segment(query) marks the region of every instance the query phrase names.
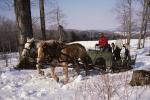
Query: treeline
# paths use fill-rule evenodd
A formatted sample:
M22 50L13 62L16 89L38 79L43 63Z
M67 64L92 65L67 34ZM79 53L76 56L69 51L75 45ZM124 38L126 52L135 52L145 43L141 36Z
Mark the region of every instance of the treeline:
M4 52L8 51L6 52L10 51L8 52L17 51L18 44L17 43L17 32L15 22L11 20L4 17L1 17L0 15L0 52Z
M91 41L95 40L98 40L99 38L99 33L100 35L101 31L90 30L84 31L79 30L75 30L67 29L69 30L65 30L64 37L64 42L68 42L79 41L86 41L93 40ZM109 40L117 39L119 37L123 37L121 35L113 33L114 32L104 32L102 31L106 36ZM49 30L51 31L47 31L47 35L48 39L55 38L53 39L58 39L58 35L57 34L58 32L54 30Z
M14 52L18 51L18 34L16 26L16 22L6 18L7 17L1 17L0 15L0 52ZM92 30L85 31L75 30L68 29L64 31L64 42L82 41L94 40L98 40L100 31L96 31ZM46 39L54 39L58 40L59 39L59 35L57 30L47 30L46 33L46 37L47 35ZM41 33L40 26L34 24L32 25L33 27L33 32L34 38L38 39L42 39L42 35ZM118 35L113 33L114 32L104 32L106 36L110 39L117 39L118 37Z

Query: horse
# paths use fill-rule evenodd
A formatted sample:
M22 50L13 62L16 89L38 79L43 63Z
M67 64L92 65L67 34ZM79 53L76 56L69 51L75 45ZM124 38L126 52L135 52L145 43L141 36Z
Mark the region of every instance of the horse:
M20 56L21 57L19 62L16 67L13 67L18 70L19 69L36 69L36 59L37 55L36 48L37 39L36 42L33 38L31 39L27 38L27 42L25 44L22 52Z
M92 61L87 52L86 51L85 47L82 45L78 43L73 43L75 44L70 44L65 46L61 51L61 56L60 54L59 61L61 62L70 63L74 63L72 64L77 65L77 70L76 68L78 75L79 73L79 69L80 67L78 66L82 64L84 69L86 70L86 76L88 72L87 71L92 68L91 65L92 65Z
M44 75L44 71L41 70L42 66L43 66L43 62L46 60L50 63L51 67L51 77L55 79L57 81L59 81L59 79L56 74L55 71L56 64L57 65L61 65L63 67L65 79L64 78L65 82L68 82L68 64L71 63L74 65L77 72L79 75L81 62L83 67L86 71L86 76L87 74L89 69L91 69L92 62L86 51L85 47L80 44L76 43L72 44L65 44L61 42L54 40L49 40L47 41L38 41L38 43L36 43L36 54L37 52L36 61L36 67L39 74ZM32 41L25 43L25 48L29 48L23 50L22 55L27 55L29 50L33 49L32 48L31 44L34 42Z
M80 72L80 66L81 64L79 63L83 63L83 68L85 69L86 73L87 76L88 70L92 68L90 65L92 62L92 61L88 55L86 51L85 47L80 44L77 43L64 45L63 43L63 45L60 43L56 41L54 41L51 45L50 47L50 45L48 46L46 42L43 42L39 43L38 49L37 52L38 50L37 63L38 63L37 66L38 72L41 74L43 74L43 72L40 67L40 63L43 59L45 55L46 54L50 56L48 57L52 60L50 61L53 62L54 60L54 64L52 62L51 72L52 79L53 78L57 81L59 81L59 79L56 74L55 71L56 64L55 62L59 63L63 68L64 74L65 77L64 82L68 82L68 64L71 63L76 66L75 67L77 74L81 73ZM45 51L44 49L45 47ZM46 51L47 49L47 53Z

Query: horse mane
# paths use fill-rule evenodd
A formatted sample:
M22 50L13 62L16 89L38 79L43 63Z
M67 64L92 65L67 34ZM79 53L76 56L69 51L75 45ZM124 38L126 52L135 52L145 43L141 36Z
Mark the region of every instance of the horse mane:
M65 44L65 43L57 41L58 40L48 40L46 41L39 41L37 44L37 49L41 49L42 51L45 55L45 58L47 56L52 59L57 59L57 57L60 53Z
M44 41L42 40L37 43L37 48L40 48L45 46L46 45L51 45L57 40L50 40Z

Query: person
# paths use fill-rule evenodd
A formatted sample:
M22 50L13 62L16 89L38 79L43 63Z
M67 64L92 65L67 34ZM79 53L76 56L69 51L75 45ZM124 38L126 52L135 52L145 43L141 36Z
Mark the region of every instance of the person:
M115 60L117 61L121 60L121 56L120 56L123 45L123 43L122 39L117 39L115 45L114 56L115 54Z
M125 49L125 60L131 60L130 55L130 47L129 43L124 44L123 46Z
M117 39L115 44L117 48L118 47L120 49L122 49L123 45L123 43L122 39Z
M112 53L112 58L114 62L115 60L115 56L114 52L115 50L115 46L114 42L111 43Z
M112 53L112 48L110 44L108 44L108 51Z
M106 51L106 50L108 46L108 40L104 35L104 33L101 33L99 39L99 47L102 51Z
M121 60L121 56L120 55L121 49L117 46L116 45L114 52L113 51L114 56L114 60L117 61Z
M111 44L112 52L113 53L115 49L115 45L113 41Z

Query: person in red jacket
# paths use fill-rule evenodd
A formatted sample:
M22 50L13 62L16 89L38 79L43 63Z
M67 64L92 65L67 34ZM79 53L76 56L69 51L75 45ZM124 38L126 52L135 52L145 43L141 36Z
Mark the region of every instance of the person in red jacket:
M108 46L108 40L104 35L102 32L100 35L99 42L99 46L102 51L105 51Z

